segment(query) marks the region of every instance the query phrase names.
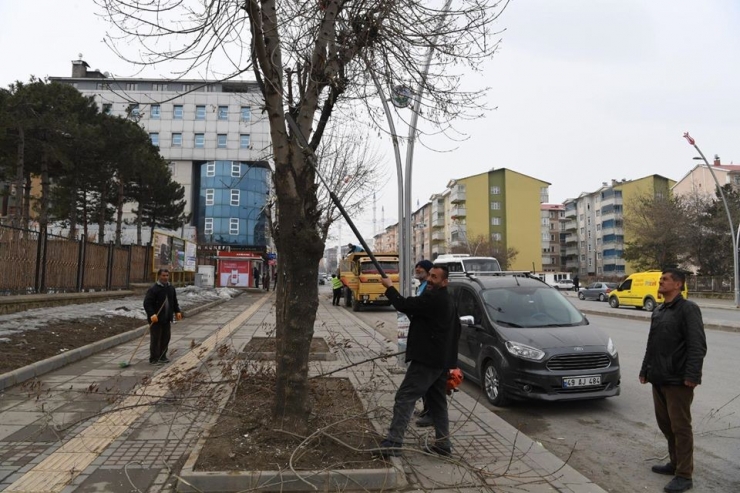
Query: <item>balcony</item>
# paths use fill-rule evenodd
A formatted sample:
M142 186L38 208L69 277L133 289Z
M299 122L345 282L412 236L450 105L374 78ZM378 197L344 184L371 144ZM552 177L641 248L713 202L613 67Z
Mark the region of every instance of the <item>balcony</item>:
M572 233L565 235L565 243L577 243L578 240L577 235L578 234Z
M466 191L465 186L457 185L451 189L451 193L450 194L449 199L451 203L458 203L466 201Z
M450 247L459 247L466 246L466 243L460 239L455 239L457 240L451 240L449 243Z
M572 256L577 256L579 253L579 248L577 247L566 247L565 252L565 253L567 257Z
M566 231L570 231L577 230L577 221L575 220L570 220L565 223L565 229Z
M432 229L433 228L443 228L444 226L444 218L442 217L438 217L434 216L431 222Z
M466 215L466 207L463 205L455 205L451 207L450 214L451 218L455 219L456 218L465 217Z
M444 242L445 238L444 231L436 231L432 233L431 238L433 243Z
M570 260L566 261L565 266L566 270L578 270L580 266L578 261L576 260Z
M565 218L576 218L577 216L577 211L575 207L567 209L566 208L564 215Z
M450 234L453 235L457 234L461 235L465 235L466 231L466 226L465 224L461 224L457 222L453 222L450 226Z

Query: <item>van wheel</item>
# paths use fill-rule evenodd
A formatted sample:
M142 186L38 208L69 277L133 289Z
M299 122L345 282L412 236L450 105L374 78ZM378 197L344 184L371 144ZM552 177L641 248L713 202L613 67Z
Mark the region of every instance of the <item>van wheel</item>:
M646 311L651 312L655 309L656 305L655 301L651 298L649 297L644 300L644 302L643 306Z
M610 307L614 308L618 308L619 306L619 301L617 297L615 296L613 296L609 298L609 303Z
M482 381L482 388L489 402L495 406L502 407L506 406L510 402L503 388L503 382L500 370L492 360L490 360L485 363L481 383Z

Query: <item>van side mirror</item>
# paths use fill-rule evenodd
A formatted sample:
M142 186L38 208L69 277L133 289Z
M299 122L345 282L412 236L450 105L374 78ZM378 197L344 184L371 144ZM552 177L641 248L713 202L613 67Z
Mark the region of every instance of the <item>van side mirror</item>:
M471 315L467 315L463 316L460 316L460 323L464 325L471 326L475 324L474 317Z

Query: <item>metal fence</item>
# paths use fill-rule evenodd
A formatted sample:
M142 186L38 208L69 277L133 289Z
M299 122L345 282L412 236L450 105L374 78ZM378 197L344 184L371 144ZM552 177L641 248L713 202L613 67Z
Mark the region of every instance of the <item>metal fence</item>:
M151 247L134 245L116 246L112 244L97 244L85 240L71 239L49 233L0 225L0 295L116 290L128 288L131 283L149 282L151 278Z

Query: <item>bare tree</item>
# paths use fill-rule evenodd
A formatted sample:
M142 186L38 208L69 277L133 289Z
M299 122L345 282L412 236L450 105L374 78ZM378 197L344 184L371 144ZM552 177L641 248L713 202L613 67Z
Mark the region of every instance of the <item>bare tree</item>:
M106 9L106 14L130 47L131 37L137 40L138 63L144 64L176 59L188 64L185 70L208 69L220 59L232 65L227 77L252 72L264 96L264 114L269 123L275 168L274 181L278 209L275 241L280 256L277 301L277 381L274 413L289 431L303 432L308 414L307 389L308 358L318 300L316 277L324 246L319 226L322 216L316 184L316 174L306 154L318 150L332 116L371 100L376 91L369 74L372 70L384 84L423 88L423 106L422 117L445 130L453 118L479 116L483 91L461 91L460 82L465 69L478 70L481 62L493 55L499 42L492 26L507 0L459 0L453 8L407 0L319 0L304 2L279 2L275 0L225 0L217 3L203 0L95 0ZM310 149L303 149L285 123L290 114L309 143ZM425 67L431 48L435 50L427 77Z
M483 235L478 235L471 237L466 237L464 245L458 246L451 248L451 253L466 253L472 256L493 257L497 259L503 270L508 270L510 266L514 261L519 252L515 247L508 247L501 241L495 241Z
M676 226L677 219L683 217L683 210L678 199L672 196L659 196L647 193L636 197L625 207L624 218L624 224L625 236L629 237L631 241L625 242L623 257L638 270L660 269L671 266L676 266L686 249L682 237L681 228Z

